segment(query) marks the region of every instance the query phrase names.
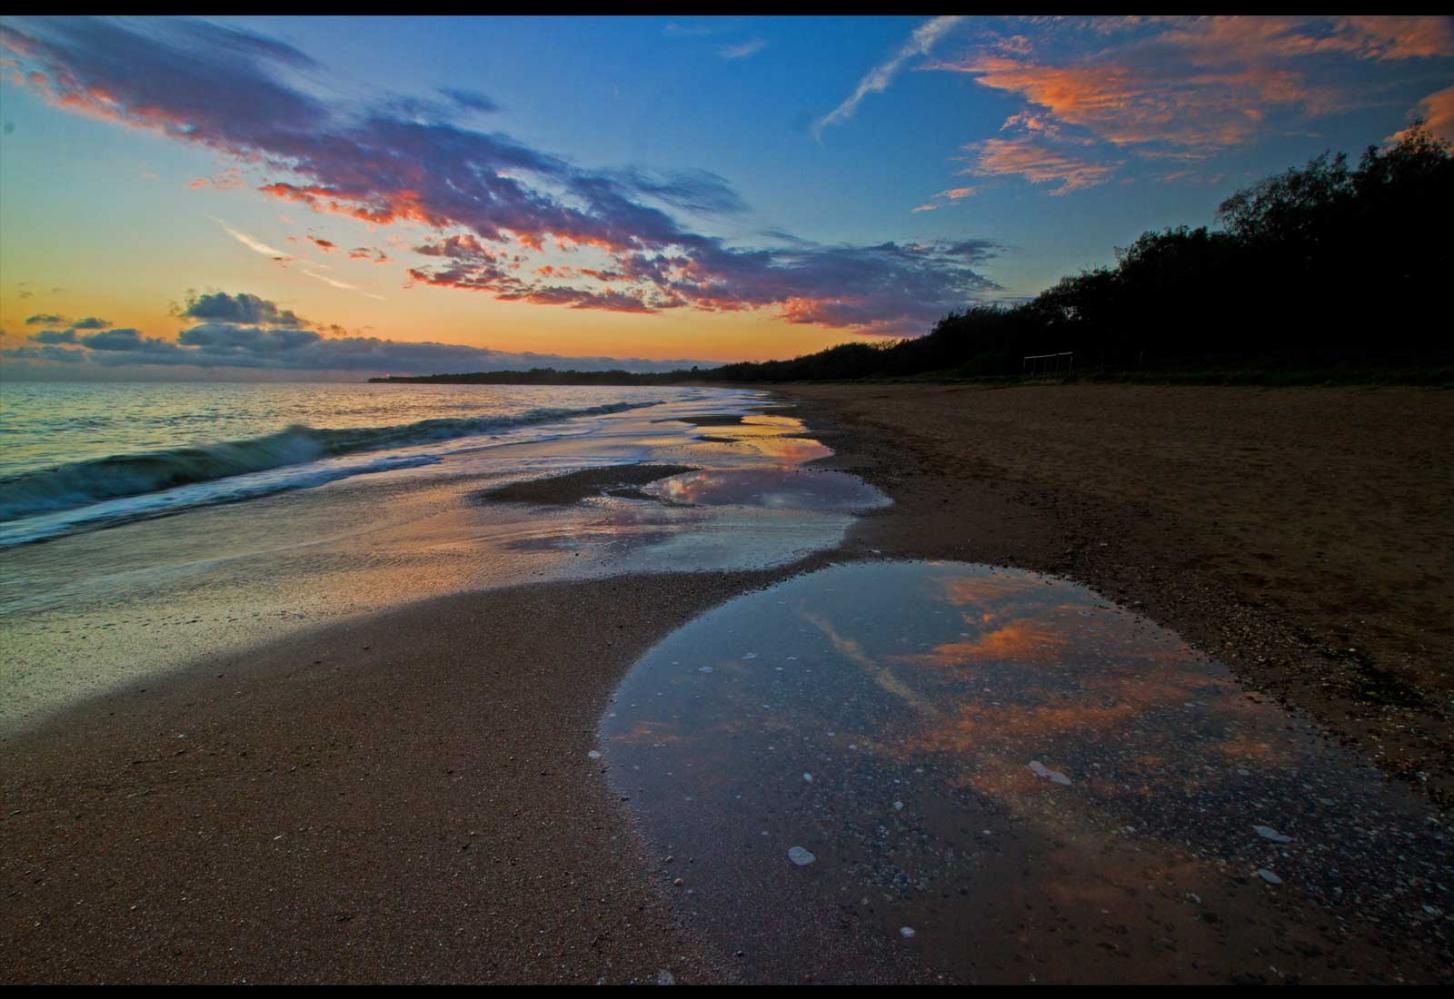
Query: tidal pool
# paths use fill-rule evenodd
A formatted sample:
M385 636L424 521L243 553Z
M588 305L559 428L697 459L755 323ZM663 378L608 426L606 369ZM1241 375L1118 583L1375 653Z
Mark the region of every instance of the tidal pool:
M788 466L789 467L706 469L674 475L643 486L641 493L667 503L694 506L745 505L781 509L856 511L889 505L891 501L879 491L856 476L843 472Z
M830 567L729 602L673 633L632 667L600 724L601 763L657 859L663 885L685 917L747 981L1430 981L1450 977L1451 848L1444 828L1421 801L1277 706L1241 689L1223 666L1187 647L1177 636L1071 583L1027 572L953 563L871 562Z

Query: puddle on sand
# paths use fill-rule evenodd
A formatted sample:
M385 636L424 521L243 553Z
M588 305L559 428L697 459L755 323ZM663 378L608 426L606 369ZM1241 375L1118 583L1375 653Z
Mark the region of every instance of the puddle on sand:
M577 577L605 570L615 573L752 569L785 564L836 546L855 515L893 502L881 492L849 473L805 467L801 463L832 452L817 441L799 435L807 431L800 419L782 416L747 414L730 416L685 416L659 421L694 425L710 420L718 438L698 436L652 452L652 459L704 466L624 490L607 489L554 512L547 518L529 518L503 544L513 552L570 552Z
M1419 801L1275 706L1241 690L1222 666L1190 649L1173 634L1072 584L1031 573L961 564L880 562L832 567L729 602L673 633L632 668L600 724L607 777L635 815L677 907L748 981L1024 981L1433 980L1450 977L1451 850L1445 831Z
M669 503L684 505L750 505L777 509L840 510L856 511L889 505L890 499L857 477L843 472L792 467L752 469L708 469L684 473L658 480L643 487L641 493Z

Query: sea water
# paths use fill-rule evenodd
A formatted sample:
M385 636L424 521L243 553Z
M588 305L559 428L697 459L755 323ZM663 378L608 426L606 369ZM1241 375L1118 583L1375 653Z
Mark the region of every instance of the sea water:
M433 464L447 453L502 440L525 441L570 432L570 418L622 411L658 402L700 397L702 390L662 387L333 384L127 384L21 383L0 386L0 548L193 507L238 500L384 470Z

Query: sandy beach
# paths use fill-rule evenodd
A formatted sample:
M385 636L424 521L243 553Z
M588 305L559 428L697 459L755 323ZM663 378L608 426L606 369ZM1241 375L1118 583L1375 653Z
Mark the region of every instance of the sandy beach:
M692 982L736 980L733 959L690 930L673 900L692 858L665 863L639 835L591 753L607 699L635 660L676 628L729 599L831 561L886 557L950 558L1054 572L1088 584L1228 663L1245 685L1296 707L1442 808L1449 799L1449 631L1453 409L1446 394L1405 390L1281 390L1079 386L997 390L930 386L785 388L814 436L837 451L825 464L861 475L896 501L862 515L838 550L767 570L614 576L447 595L201 659L176 673L87 701L4 741L3 976L8 982ZM1427 981L1448 973L1447 954L1419 950L1394 931L1344 933L1338 959L1321 959L1318 915L1278 902L1303 961L1339 981ZM1252 935L1185 980L1265 980L1283 942ZM590 488L638 486L686 464L633 475L590 474L518 498L567 504Z

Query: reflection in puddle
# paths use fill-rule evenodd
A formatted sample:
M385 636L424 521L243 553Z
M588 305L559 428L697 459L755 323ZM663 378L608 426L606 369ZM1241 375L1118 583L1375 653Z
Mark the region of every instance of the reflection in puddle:
M836 510L859 510L888 505L889 499L856 476L841 472L794 468L761 468L757 469L710 469L685 473L658 480L642 488L642 493L669 503L684 505L749 505L773 508Z
M1450 849L1442 829L1411 795L1321 739L1281 710L1241 691L1223 667L1187 648L1176 636L1069 583L1025 572L943 563L871 563L833 567L732 601L672 634L632 668L600 726L607 773L682 886L669 889L685 914L750 980L1175 981L1250 979L1354 980L1449 977Z
M671 465L621 465L507 484L488 493L496 498L544 504L503 532L497 523L491 531L510 552L569 555L563 566L574 577L617 573L756 569L790 563L838 545L856 513L891 504L888 497L849 473L802 467L802 463L833 453L807 436L803 421L791 417L750 413L674 416L657 421L711 428L714 434L671 438L672 446L639 449L637 455L650 461L696 466L694 470L654 478L652 470L673 471ZM643 483L622 489L611 485L618 479ZM495 520L511 514L496 509Z

